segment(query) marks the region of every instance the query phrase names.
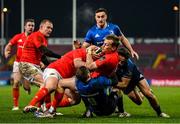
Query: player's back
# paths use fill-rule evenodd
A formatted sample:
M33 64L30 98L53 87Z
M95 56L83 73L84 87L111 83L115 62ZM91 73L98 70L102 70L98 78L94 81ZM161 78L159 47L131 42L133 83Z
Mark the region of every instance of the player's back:
M75 69L74 63L74 59L79 58L83 59L81 60L85 62L86 60L86 49L84 48L79 49L73 50L67 53L59 59L49 65L48 68L53 68L57 70L63 78L69 78L75 75L76 67Z

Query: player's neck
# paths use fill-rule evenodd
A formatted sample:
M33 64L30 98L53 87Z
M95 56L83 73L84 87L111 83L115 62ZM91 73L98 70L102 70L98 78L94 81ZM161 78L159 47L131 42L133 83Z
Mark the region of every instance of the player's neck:
M103 29L107 27L107 22L104 23L106 24L99 26L101 25L96 25L100 28Z

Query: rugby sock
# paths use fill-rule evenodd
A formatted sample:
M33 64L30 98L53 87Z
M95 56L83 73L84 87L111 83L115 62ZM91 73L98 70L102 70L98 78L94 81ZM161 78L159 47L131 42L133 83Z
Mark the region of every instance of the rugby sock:
M38 107L42 107L40 106L44 103L50 103L51 102L51 98L50 94L47 94L44 98L40 100L40 101L37 105Z
M123 101L123 97L122 96L118 96L117 103L118 109L120 113L123 113L124 111Z
M12 91L13 99L14 106L18 107L19 93L19 87L15 88L13 88L13 93Z
M66 94L65 93L61 101L58 105L58 106L63 107L65 107L70 106L70 102Z
M64 93L65 92L61 93L56 90L54 94L54 98L52 102L51 101L51 106L49 110L50 113L54 113L52 112L56 111L56 108L58 104L62 99L64 94Z
M162 113L160 106L158 106L155 110L158 116Z
M41 106L44 102L44 98L42 99L37 103L37 107L41 107Z
M42 100L48 93L48 89L44 87L42 88L37 92L35 96L31 101L29 104L30 105L35 106L36 104L37 103L41 101L39 100Z
M47 110L48 109L51 107L51 103L47 103L46 106Z
M46 96L44 100L45 103L50 103L51 101L51 95L49 94L47 95Z
M54 99L51 103L52 106L56 108L56 106L57 106L60 101L61 103L61 101L63 97L64 93L65 92L61 93L57 91L55 91L54 98Z
M63 98L62 99L58 105L56 106L61 107L66 107L71 105L69 100L67 96L67 95L64 94ZM51 105L50 101L49 103L46 103L46 108L49 109Z

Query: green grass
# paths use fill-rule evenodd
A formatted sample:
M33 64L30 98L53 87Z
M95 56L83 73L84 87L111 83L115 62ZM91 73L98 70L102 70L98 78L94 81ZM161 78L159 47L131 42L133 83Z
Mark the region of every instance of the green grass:
M72 107L60 108L57 110L65 115L61 116L56 116L56 117L52 119L48 118L35 118L32 113L24 114L22 112L23 107L27 105L30 100L38 89L34 87L31 95L27 95L23 89L21 87L20 104L20 109L22 110L16 111L11 111L12 105L11 87L9 86L1 86L0 89L0 123L54 123L180 123L180 88L176 87L153 87L154 92L158 98L159 101L161 105L162 110L167 113L172 117L168 119L162 118L158 118L155 113L150 106L146 99L144 99L144 103L142 105L138 106L133 103L125 96L124 99L124 104L126 111L132 114L132 117L128 118L118 118L117 116L113 115L105 117L97 117L86 119L88 118L81 118L81 113L83 113L84 109L83 103L80 104Z

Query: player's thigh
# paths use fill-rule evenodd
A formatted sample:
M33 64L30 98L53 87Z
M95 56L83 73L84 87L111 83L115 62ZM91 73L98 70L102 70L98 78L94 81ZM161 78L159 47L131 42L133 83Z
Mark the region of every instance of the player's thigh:
M73 77L71 78L61 79L58 84L60 87L68 88L69 89L73 91L75 91L76 90L75 85L75 77Z
M20 72L13 72L13 75L14 83L20 83L21 79L22 81L22 76Z
M147 81L145 80L147 79L143 79L140 81L139 82L138 86L142 93L146 96L151 94L151 90L149 85Z
M20 62L19 64L19 68L21 73L25 79L30 81L31 82L33 80L38 80L42 81L43 77L42 79L42 72L39 66L37 65L31 64L33 63Z

